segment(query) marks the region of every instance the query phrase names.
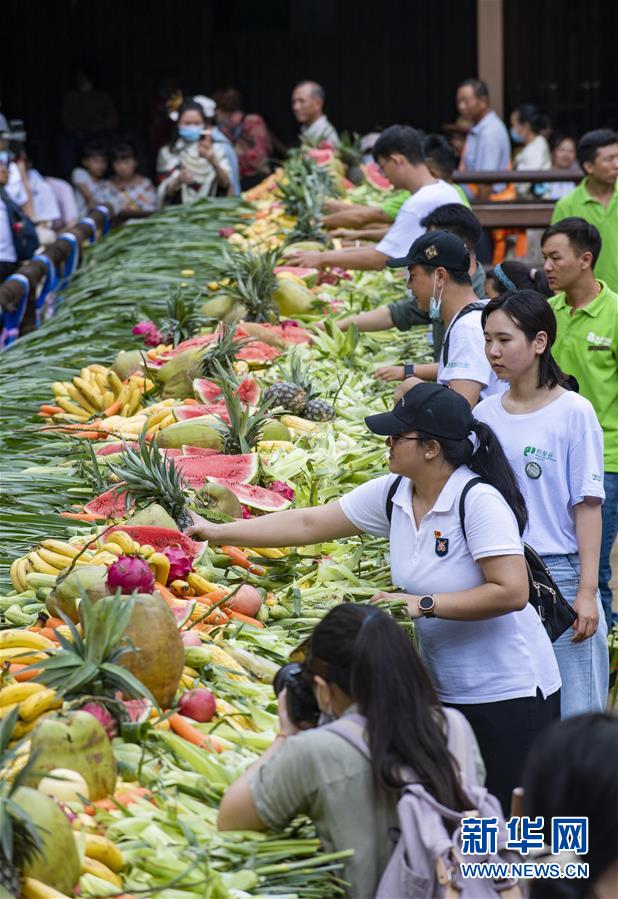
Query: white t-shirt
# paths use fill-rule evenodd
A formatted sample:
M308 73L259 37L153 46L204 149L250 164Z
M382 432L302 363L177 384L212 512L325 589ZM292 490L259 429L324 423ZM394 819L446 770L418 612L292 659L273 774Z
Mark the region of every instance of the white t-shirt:
M6 203L0 198L0 262L16 262L17 258L12 236Z
M377 244L376 249L390 258L399 258L405 256L416 239L424 233L426 229L420 225L421 220L435 209L443 205L453 203L461 204L462 200L461 196L453 186L439 179L436 183L423 186L408 198L400 208L393 224L381 241Z
M28 201L28 194L23 182L20 170L16 163L12 162L9 165L9 178L6 186L6 190L10 197L17 205L22 206Z
M464 485L476 475L463 465L452 474L432 508L423 518L417 530L412 510L412 483L404 477L393 498L392 520L389 525L386 510L387 493L396 476L391 474L369 481L339 499L340 506L346 517L361 530L390 539L392 583L415 595L468 590L483 584L484 577L478 560L486 557L524 554L514 514L498 491L486 484L475 485L467 495L465 521L467 540L463 537L459 517L459 498ZM440 699L445 703L476 704L534 696L538 687L545 698L560 688L560 676L550 641L534 608L528 604L523 610L480 621L462 621L420 618L415 621L421 655L431 675Z
M501 396L489 397L474 408L474 417L490 425L500 440L506 455L517 476L528 507L529 523L523 538L541 555L559 555L578 552L572 507L587 497L604 498L603 479L603 433L591 403L581 395L566 391L549 404L532 413L512 414L504 409Z
M482 310L478 309L466 314L457 320L456 315L445 332L445 340L449 335L448 363L444 366L444 344L441 352L438 369L437 382L446 385L453 380L465 380L476 381L482 385L480 400L495 394L500 395L508 389L508 382L499 380L491 368L485 352L485 341L481 323Z

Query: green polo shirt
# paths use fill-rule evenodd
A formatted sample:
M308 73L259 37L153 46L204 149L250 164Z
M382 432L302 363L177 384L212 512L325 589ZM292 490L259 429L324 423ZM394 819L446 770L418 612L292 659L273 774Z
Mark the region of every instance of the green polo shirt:
M599 282L602 289L598 296L587 306L575 310L572 315L564 291L549 299L557 320L557 338L552 350L554 356L563 372L576 376L580 387L580 393L590 401L594 408L604 433L605 455L605 471L618 472L618 295L609 289L603 282Z
M381 204L381 208L390 218L395 219L399 210L403 204L411 195L409 191L401 190L390 193L388 196ZM460 195L462 204L470 208L470 203L461 185L452 182L452 186Z
M575 189L556 203L551 220L552 225L565 217L580 217L597 227L602 239L602 248L594 270L597 278L605 282L613 292L618 292L618 179L610 202L606 207L588 193L586 177Z

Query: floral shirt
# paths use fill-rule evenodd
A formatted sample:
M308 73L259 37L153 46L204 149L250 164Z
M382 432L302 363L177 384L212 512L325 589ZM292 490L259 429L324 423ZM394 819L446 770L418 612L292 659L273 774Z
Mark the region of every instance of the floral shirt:
M113 192L114 206L117 211L122 211L139 210L149 212L155 211L156 207L156 194L155 189L150 179L142 176L138 176L131 185L119 186L113 178L111 181L111 185Z
M264 119L259 114L246 114L239 111L230 114L228 121L224 124L219 124L220 128L233 144L239 160L241 178L247 177L257 174L269 174L269 159L272 154L272 142Z

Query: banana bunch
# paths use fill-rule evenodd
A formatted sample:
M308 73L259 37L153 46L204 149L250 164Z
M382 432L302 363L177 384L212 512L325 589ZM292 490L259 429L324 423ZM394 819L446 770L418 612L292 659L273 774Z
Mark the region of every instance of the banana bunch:
M55 400L55 406L43 405L41 409L42 414L47 414L54 418L79 422L86 421L96 415L131 417L141 408L144 393L154 386L152 381L135 374L123 382L114 371L103 366L94 364L81 369L79 376L74 377L71 381L55 382L51 385ZM55 407L60 411L52 412Z
M13 586L19 593L40 587L53 587L58 574L73 563L83 548L83 544L72 544L68 542L54 539L44 539L36 549L32 550L24 556L14 560L10 568L10 578ZM95 552L87 550L76 560L75 565L91 564ZM47 575L46 579L32 575Z
M119 873L124 865L124 859L120 850L111 840L104 836L88 832L85 836L84 856L82 862L81 874L90 874L103 880L120 890L123 886L123 882Z
M290 554L289 548L277 548L279 547L267 548L261 547L257 548L247 547L244 551L253 555L257 555L267 559L280 559L284 558Z
M0 690L0 720L17 708L19 717L13 729L11 739L20 739L34 728L42 716L62 706L62 699L54 690L34 681L9 683ZM34 664L46 657L42 651L52 648L56 645L40 634L24 630L0 631L0 658L2 662L14 660L20 663Z
M146 432L147 436L153 436L161 430L169 425L173 424L176 420L171 409L177 404L177 400L171 399L167 399L148 407L148 416L146 424Z

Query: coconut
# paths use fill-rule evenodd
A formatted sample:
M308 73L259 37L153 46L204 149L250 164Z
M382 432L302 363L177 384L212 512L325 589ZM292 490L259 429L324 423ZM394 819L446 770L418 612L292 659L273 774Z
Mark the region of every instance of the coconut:
M266 422L262 430L261 437L261 441L290 441L291 437L290 430L281 422L277 419Z
M117 355L112 367L113 371L118 375L121 380L128 378L135 373L143 374L144 362L143 364L142 352L138 350L124 351L121 350Z
M278 308L281 315L293 318L311 312L315 304L316 298L309 289L290 279L278 279L278 283L276 288L273 293L273 298Z
M162 398L183 398L192 396L192 386L193 378L199 375L199 361L203 354L203 347L190 347L172 358L159 369L156 374L157 380L162 387Z
M157 437L159 447L164 449L173 448L181 448L185 445L221 450L222 446L222 438L220 433L215 429L211 423L203 418L196 418L177 422L160 431Z
M196 495L196 501L197 505L206 509L211 509L235 519L242 517L242 510L241 505L238 499L232 491L222 485L208 482L204 485Z
M79 621L78 609L79 603L84 593L93 602L108 594L107 583L108 570L106 566L84 565L78 565L72 569L68 568L61 572L53 589L46 600L46 606L51 615L56 616L62 613L76 623Z
M236 299L228 294L222 293L208 300L202 305L201 310L202 314L212 318L221 319L230 312L236 303Z
M152 502L152 504L136 513L128 519L127 524L131 526L150 526L166 528L178 531L178 526L174 520L161 505Z
M97 719L87 712L78 711L67 713L59 712L40 721L32 733L31 740L31 751L37 760L26 781L29 786L37 786L43 776L56 768L70 769L82 775L88 784L89 798L94 801L113 794L116 783L116 763L111 745L104 729Z
M41 849L22 865L21 876L35 878L48 886L64 894L72 894L80 876L81 868L76 842L68 818L52 798L28 787L19 786L12 797L12 801L23 811L36 827L42 843Z

